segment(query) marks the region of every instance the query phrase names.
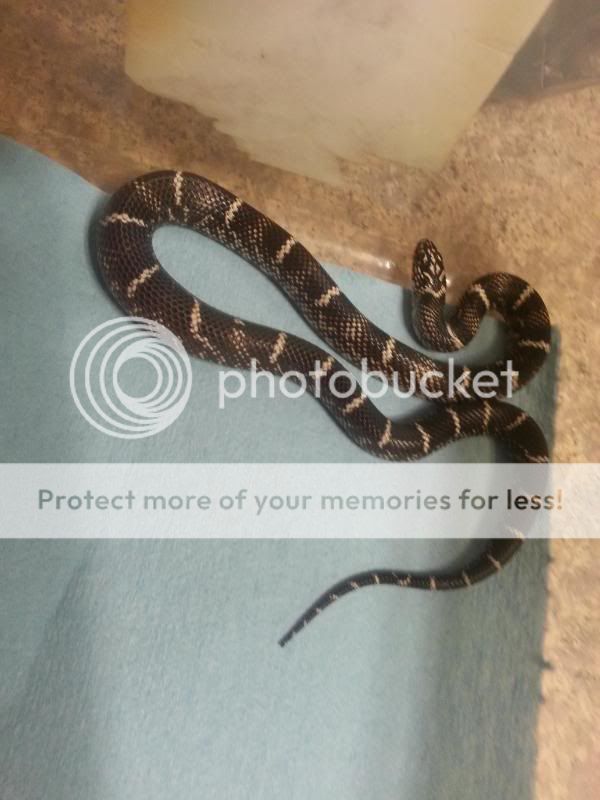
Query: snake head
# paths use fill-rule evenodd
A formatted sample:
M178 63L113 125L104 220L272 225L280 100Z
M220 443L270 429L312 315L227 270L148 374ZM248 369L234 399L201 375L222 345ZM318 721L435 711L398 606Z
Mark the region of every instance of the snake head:
M417 243L413 258L413 285L416 292L429 294L439 299L445 295L446 287L446 274L443 259L438 249L431 240L423 239Z

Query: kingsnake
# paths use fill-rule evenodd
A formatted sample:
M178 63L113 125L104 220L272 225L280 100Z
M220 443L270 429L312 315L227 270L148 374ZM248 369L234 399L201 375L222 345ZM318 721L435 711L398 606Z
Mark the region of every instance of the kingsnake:
M275 373L300 372L314 394L316 363L327 377L336 375L335 393L329 380L320 382L319 400L356 445L378 457L394 461L414 461L451 442L467 436L491 435L507 445L514 461L548 462L548 448L543 434L532 418L515 406L496 400L474 399L473 384L478 373L466 367L455 367L468 398L452 394L448 364L433 360L385 333L361 314L307 250L280 226L223 188L202 177L186 172L161 171L141 176L115 192L99 223L96 240L98 264L108 289L127 313L155 320L171 330L192 355L234 368L268 370ZM328 352L296 336L226 314L202 302L169 276L156 257L151 240L158 226L171 224L191 228L232 250L273 280L322 339L348 361L382 373L405 391L415 380L416 396L440 395L435 412L410 420L390 420L357 387L352 391L346 368ZM507 326L507 359L480 368L500 377L510 358L518 377L513 379L513 389L519 388L538 371L551 347L551 330L548 312L539 294L520 278L503 272L485 275L467 289L449 321L445 319L446 278L442 257L431 240L420 241L413 257L413 326L420 343L434 351L455 351L471 341L488 310L501 317ZM385 584L432 590L465 588L497 572L521 546L521 538L489 539L484 551L463 568L439 574L411 574L388 569L361 573L342 580L314 602L280 640L282 646L327 606L345 594L363 586Z

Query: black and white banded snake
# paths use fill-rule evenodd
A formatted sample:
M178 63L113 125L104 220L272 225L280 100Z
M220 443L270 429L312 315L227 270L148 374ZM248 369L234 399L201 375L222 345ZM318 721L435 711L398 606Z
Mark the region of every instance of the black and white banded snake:
M450 381L447 363L435 361L386 334L359 312L310 253L280 226L220 186L191 173L164 171L140 176L114 194L102 216L96 238L98 265L108 289L125 312L157 321L172 331L190 354L231 368L268 370L275 373L301 372L311 390L316 362L328 374L343 373L334 393L321 381L319 400L347 435L366 452L391 461L412 461L465 436L491 435L507 446L514 461L534 463L549 461L545 437L533 419L517 407L498 400L448 398ZM152 237L158 227L171 224L191 228L232 250L273 280L322 339L348 361L383 373L405 390L413 376L429 375L427 389L442 396L433 413L411 420L390 420L358 388L343 398L345 368L330 353L294 335L230 316L199 300L168 275L153 252ZM413 262L413 327L420 342L430 350L452 352L471 341L488 310L501 317L507 328L507 358L479 369L500 375L509 360L518 376L512 388L520 388L538 371L550 349L551 324L545 304L537 292L521 278L505 273L486 274L466 290L450 320L445 319L446 278L442 258L432 241L422 240L416 247ZM333 586L314 602L280 640L282 646L332 602L361 586L389 584L411 588L444 590L468 587L497 572L522 545L519 537L487 540L485 550L462 568L444 573L418 574L385 569L352 575ZM457 368L468 390L476 374L466 367Z

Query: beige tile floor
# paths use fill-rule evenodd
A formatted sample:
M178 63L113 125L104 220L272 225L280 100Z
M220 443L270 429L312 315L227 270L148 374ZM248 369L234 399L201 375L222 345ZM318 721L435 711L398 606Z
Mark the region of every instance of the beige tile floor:
M343 165L349 188L336 189L248 161L226 136L214 132L210 121L188 107L156 97L133 85L123 73L124 3L99 0L0 0L0 131L47 154L107 191L144 170L175 167L199 172L223 184L274 217L320 257L407 285L412 247L422 235L435 239L445 254L454 298L479 273L494 270L514 271L535 285L544 297L562 338L554 457L555 461L600 461L600 415L595 411L600 381L594 362L600 352L598 277L600 273L600 86L531 101L507 100L485 106L463 134L445 168L435 175L386 164ZM599 541L555 541L544 652L553 669L545 673L539 722L536 794L538 800L589 798L600 781L600 634Z

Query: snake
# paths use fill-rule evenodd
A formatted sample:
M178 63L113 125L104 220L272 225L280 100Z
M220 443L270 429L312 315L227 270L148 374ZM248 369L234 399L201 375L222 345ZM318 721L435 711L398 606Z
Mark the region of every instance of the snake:
M412 266L413 290L412 322L415 338L428 351L453 353L471 342L488 312L502 320L506 330L506 357L476 368L436 359L392 337L362 314L309 251L280 225L218 184L190 172L165 170L138 176L113 193L97 222L95 241L97 265L106 288L125 313L157 322L169 329L191 355L229 368L266 370L274 374L303 376L306 387L354 443L373 456L391 461L414 461L464 437L491 436L507 448L512 462L548 463L548 446L541 428L526 412L505 400L501 378L509 374L511 391L522 387L537 373L551 349L551 323L544 300L530 284L512 273L488 273L471 284L451 312L446 306L447 277L443 257L431 239L421 239L414 250ZM192 229L234 252L273 281L324 343L349 362L379 373L384 379L431 401L430 411L409 419L391 419L382 413L358 384L354 385L344 365L330 352L298 336L225 313L205 303L172 278L159 261L153 247L153 233L164 224ZM388 585L429 590L449 590L469 587L500 571L521 547L524 534L516 530L512 536L487 540L484 549L462 566L430 574L387 569L365 571L340 580L311 604L278 642L283 647L314 618L342 596L366 586ZM496 379L497 392L484 399L476 390L481 376Z

